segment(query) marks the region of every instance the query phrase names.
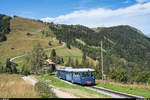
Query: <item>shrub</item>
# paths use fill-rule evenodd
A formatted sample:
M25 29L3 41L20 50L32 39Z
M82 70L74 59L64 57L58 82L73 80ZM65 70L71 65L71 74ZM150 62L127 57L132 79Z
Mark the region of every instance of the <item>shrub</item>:
M49 47L50 46L52 45L50 40L48 43Z
M5 41L7 40L6 36L2 34L0 34L0 42Z
M35 90L39 93L37 94L43 98L57 98L55 94L51 91L51 87L47 86L49 85L43 82L39 82L35 84Z
M138 73L136 78L136 82L140 82L144 83L149 82L150 74L150 72L148 71L143 71Z
M26 36L32 36L32 34L30 33L26 33Z
M116 81L126 83L128 80L127 72L119 66L120 67L112 67L114 66L110 67L110 75L109 75L111 79L115 80Z
M150 84L150 78L148 78L147 83Z

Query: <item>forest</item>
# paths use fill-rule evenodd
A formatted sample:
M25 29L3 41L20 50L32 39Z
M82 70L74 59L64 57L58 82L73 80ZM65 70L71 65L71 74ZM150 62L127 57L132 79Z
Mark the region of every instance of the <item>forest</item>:
M138 82L149 82L150 80L150 51L150 42L148 37L147 37L142 33L138 30L132 27L127 25L123 25L111 27L105 28L107 27L99 27L95 29L93 29L80 25L71 25L57 24L49 23L49 28L53 31L57 38L59 40L67 43L68 48L70 48L70 44L82 50L88 56L96 60L100 61L100 53L101 51L100 46L100 42L103 41L103 45L104 63L104 72L106 76L106 78L115 80L121 82L131 82L129 83ZM100 71L101 65L99 64L97 68L98 71L99 69L98 73L102 73ZM99 78L102 76L98 76Z
M7 39L6 34L8 34L10 31L10 21L11 17L4 15L0 14L0 42L8 40Z

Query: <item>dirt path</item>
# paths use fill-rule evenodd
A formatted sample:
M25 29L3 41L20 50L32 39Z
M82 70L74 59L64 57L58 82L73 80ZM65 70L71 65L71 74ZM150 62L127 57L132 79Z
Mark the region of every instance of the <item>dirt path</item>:
M61 91L57 88L54 88L53 86L52 90L56 95L58 98L80 98L78 97L77 97L72 94L65 92ZM29 76L25 76L21 78L34 86L38 81L37 79L36 81L36 79Z
M65 46L65 42L61 42L64 43L60 46L49 48L44 49L44 51L51 49L61 48ZM17 58L24 56L26 55L24 54L22 55L16 56L10 59L10 61L12 61Z
M22 79L29 82L34 86L38 81L39 80L34 79L29 76L25 76L23 77L22 78Z
M78 97L77 97L72 94L65 92L58 90L60 89L54 88L52 90L56 95L57 97L62 98L80 98Z

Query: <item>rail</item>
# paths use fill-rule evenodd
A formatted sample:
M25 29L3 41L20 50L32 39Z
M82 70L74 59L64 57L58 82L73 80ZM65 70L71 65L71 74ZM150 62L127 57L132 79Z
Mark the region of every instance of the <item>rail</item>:
M133 95L120 92L111 90L105 88L93 86L88 87L90 86L86 86L89 88L91 88L99 91L103 91L103 92L115 95L118 97L123 98L144 98L140 96L137 96Z

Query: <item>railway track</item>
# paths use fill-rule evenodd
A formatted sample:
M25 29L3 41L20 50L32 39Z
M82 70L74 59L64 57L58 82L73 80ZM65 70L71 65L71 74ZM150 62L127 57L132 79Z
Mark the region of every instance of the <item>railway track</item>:
M136 96L136 95L126 94L126 93L118 92L118 91L113 91L113 90L110 90L105 88L102 88L102 87L96 87L96 86L83 86L86 88L111 96L112 98L135 98L135 99L139 99L139 98L145 98L141 96ZM78 84L73 84L71 82L68 82L69 81L63 80L58 78L60 80L64 82L72 85L78 85ZM56 77L57 78L57 77Z
M140 98L144 98L140 96L137 96L133 95L120 92L111 90L105 88L93 86L86 86L86 87L91 89L94 90L98 91L105 94L109 95L116 98L137 98L135 99Z

